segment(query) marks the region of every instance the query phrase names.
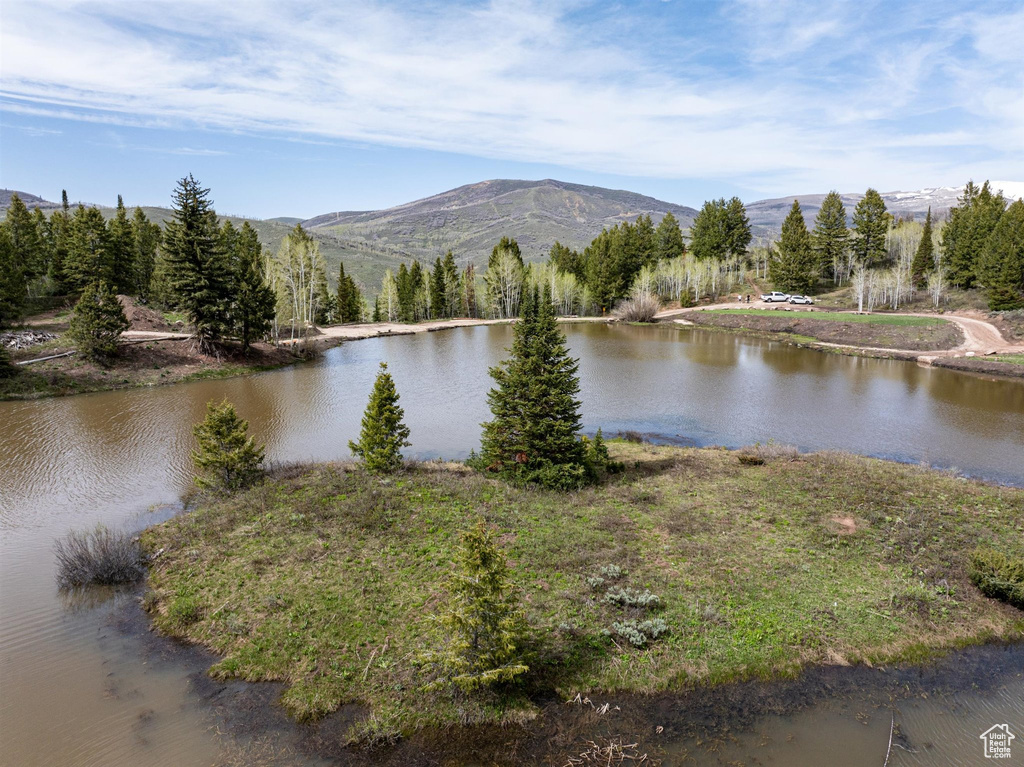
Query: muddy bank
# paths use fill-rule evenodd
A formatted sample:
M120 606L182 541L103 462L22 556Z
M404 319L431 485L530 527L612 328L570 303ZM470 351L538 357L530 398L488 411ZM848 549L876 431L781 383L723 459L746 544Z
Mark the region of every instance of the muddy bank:
M699 763L739 736L755 732L763 718L785 716L817 709L839 711L865 725L874 720L887 731L894 709L904 702L943 701L965 691L988 697L1022 683L1024 675L1024 644L995 644L964 649L922 664L880 668L831 666L811 668L792 681L748 682L696 688L679 693L648 696L588 692L572 702L538 691L539 717L525 726L471 727L422 731L397 743L365 747L348 747L344 741L352 725L366 715L365 709L352 704L317 722L302 725L288 718L278 703L283 684L215 681L205 672L218 658L210 652L152 632L137 595L113 614L112 625L119 632L138 640L143 663L172 663L188 669L191 692L208 711L211 726L221 737L224 755L219 765L249 764L420 765L564 765L590 743L631 742L654 763L671 764L682 753ZM911 740L896 727L895 739L906 749L926 752L930 743Z
M932 366L987 375L1024 379L1024 365L995 361L977 357L939 357L930 362Z

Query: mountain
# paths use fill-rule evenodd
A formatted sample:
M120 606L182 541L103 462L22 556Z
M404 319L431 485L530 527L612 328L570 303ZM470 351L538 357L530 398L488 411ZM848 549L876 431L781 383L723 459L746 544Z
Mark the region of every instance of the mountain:
M471 184L385 210L328 213L303 222L303 226L317 233L329 233L345 241L376 247L392 248L422 260L432 261L451 249L460 263L472 262L483 265L495 244L504 236L515 237L528 261L544 258L556 240L572 248L583 249L604 229L648 213L656 224L670 210L686 229L692 222L697 210L631 192L568 183L550 179L535 181L497 179Z

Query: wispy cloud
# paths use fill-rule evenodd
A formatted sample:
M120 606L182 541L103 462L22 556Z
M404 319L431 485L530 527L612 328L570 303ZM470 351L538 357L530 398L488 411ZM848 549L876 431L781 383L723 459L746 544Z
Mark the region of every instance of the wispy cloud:
M448 151L635 175L675 178L726 178L754 187L828 188L837 184L887 186L979 174L979 156L1008 176L1024 176L1024 67L1019 40L1024 38L1024 13L1013 8L954 13L956 6L898 4L883 21L877 15L883 7L755 2L712 6L712 14L644 46L637 35L615 36L616 14L641 14L639 2L595 14L577 3L522 3L390 5L351 3L305 6L276 2L33 2L3 6L1 93L7 110L119 124L259 132L312 141L328 139ZM690 11L677 4L655 4L659 20ZM215 153L183 146L180 154Z

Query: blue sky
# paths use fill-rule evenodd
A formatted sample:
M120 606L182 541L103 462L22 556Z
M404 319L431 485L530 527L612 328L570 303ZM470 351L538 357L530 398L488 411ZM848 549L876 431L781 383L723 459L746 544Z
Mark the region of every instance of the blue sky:
M70 197L110 205L120 192L129 204L167 204L175 180L190 172L212 189L218 211L263 217L385 207L488 178L546 178L624 188L691 206L722 195L753 199L808 192L912 189L961 184L969 178L1024 180L1024 4L1020 2L688 2L649 0L622 2L356 3L4 0L0 14L0 185L55 198L67 187Z

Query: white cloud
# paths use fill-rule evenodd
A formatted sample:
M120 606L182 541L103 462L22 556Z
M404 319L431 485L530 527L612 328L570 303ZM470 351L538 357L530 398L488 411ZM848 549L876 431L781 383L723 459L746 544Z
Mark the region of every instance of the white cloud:
M678 43L706 56L672 68L631 39L616 43L575 22L574 6L501 2L483 6L429 5L398 7L359 3L309 7L277 2L62 2L4 3L0 87L9 110L119 124L266 132L309 140L332 139L449 151L641 176L729 179L754 188L860 186L902 187L991 172L972 159L983 155L1004 176L1024 176L1024 160L1009 150L1024 148L1024 74L1009 65L1019 53L1014 30L1024 27L1024 13L1001 18L966 16L928 30L928 40L870 26L844 3L817 12L783 3L747 3L733 24L736 50L709 47L698 28ZM952 111L969 124L948 125L928 116ZM964 34L971 39L973 55L965 60L955 50ZM858 72L845 71L843 61L856 55L864 61Z

